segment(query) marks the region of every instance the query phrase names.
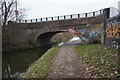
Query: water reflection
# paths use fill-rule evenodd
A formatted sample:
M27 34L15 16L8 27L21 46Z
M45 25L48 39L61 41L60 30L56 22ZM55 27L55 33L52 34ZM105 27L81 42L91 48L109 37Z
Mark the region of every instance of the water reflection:
M80 41L82 40L78 37L73 37L72 40L71 38L69 42L76 41L76 40L80 40Z
M64 42L61 42L61 43L57 45L60 46L64 44Z
M66 42L62 42L58 44L58 46L67 45L81 45L82 43L80 38L78 37L73 37L73 38Z
M3 66L2 73L2 77L5 78L15 78L19 76L20 74L21 73L25 71L31 64L31 63L35 61L39 58L50 48L51 48L51 46L48 46L44 47L35 49L27 50L19 52L9 53L3 53L2 58L2 68Z

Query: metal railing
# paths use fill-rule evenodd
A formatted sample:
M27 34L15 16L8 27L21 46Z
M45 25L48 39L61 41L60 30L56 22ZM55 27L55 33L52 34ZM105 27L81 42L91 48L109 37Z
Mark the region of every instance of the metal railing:
M19 20L18 23L30 23L41 22L50 21L63 20L71 19L84 18L92 17L100 15L104 13L104 9L101 9L101 10L93 12L85 13L76 14L68 15L57 16L51 17L47 17L35 19Z

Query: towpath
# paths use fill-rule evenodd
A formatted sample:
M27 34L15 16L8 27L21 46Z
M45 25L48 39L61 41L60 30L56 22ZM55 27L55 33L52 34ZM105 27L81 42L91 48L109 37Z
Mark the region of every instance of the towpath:
M75 49L75 47L71 45L63 45L65 46L61 46L61 47L56 55L54 59L53 64L48 76L46 77L49 78L86 78L86 76L85 72L86 68L82 61L83 60L79 60L81 59L77 56Z

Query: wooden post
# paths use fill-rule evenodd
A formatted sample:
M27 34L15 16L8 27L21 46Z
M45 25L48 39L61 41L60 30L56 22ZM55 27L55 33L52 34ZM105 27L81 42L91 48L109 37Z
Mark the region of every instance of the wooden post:
M101 37L101 43L104 44L105 44L106 32L106 21L104 21L103 26L103 31Z

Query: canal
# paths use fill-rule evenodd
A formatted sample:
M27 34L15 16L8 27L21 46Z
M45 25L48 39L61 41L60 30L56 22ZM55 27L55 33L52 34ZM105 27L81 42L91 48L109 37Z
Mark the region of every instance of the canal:
M75 45L73 44L78 45L76 44L80 45L79 42L75 44L76 43L72 43L70 42L77 40L81 40L77 37L73 37L70 41L61 42L61 43L48 46L38 48L34 49L26 50L18 52L3 53L2 56L2 77L5 78L17 78L21 73L25 72L32 63L37 60L49 49L53 46L58 45L58 46L65 45Z
M5 78L17 78L20 74L21 73L25 72L26 70L31 64L33 62L40 58L50 47L51 49L51 46L47 46L43 47L34 49L26 50L19 52L4 53L2 55L2 77Z

